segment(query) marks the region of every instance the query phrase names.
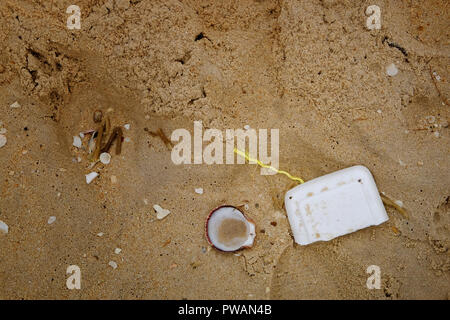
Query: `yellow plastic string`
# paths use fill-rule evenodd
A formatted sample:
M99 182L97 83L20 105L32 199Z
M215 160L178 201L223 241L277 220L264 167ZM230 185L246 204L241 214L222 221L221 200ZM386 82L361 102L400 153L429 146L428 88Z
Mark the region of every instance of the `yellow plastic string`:
M234 152L239 155L243 157L249 161L255 162L260 166L264 168L267 168L281 174L285 175L292 180L296 181L303 185L304 181L304 180L298 177L295 177L285 171L279 170L269 165L263 164L260 160L250 157L248 153L237 149L238 148L234 148Z

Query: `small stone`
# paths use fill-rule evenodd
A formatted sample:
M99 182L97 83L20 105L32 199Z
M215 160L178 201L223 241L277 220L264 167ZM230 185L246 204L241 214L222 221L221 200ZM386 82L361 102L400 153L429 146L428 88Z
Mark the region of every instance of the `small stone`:
M203 188L196 188L195 191L197 194L203 194Z
M161 208L159 205L155 204L153 207L157 214L157 219L161 220L161 219L165 218L169 213L170 215L170 211L166 209Z
M20 108L21 106L17 101L15 102L9 106L11 107L9 108Z
M56 221L56 217L54 216L50 216L48 220L48 224L51 224L55 222Z
M112 267L114 269L116 269L118 266L116 262L114 261L109 261L108 265Z
M101 153L99 159L100 157L100 161L104 164L109 164L111 159L111 155L109 153L105 152L103 153Z
M117 248L114 250L115 254L121 254L119 253L123 250L119 248Z
M5 136L1 134L0 135L0 148L1 148L6 145L7 141L7 140L6 136Z
M395 64L391 63L391 64L387 66L386 71L387 75L392 76L390 77L397 75L398 71L397 66L396 68Z
M90 184L98 175L98 173L96 172L92 172L86 175L84 176L86 176L86 180L87 184Z
M100 123L102 121L103 115L102 111L98 110L94 111L93 117L93 121L96 123Z
M9 229L8 225L4 222L0 220L0 233L7 234L9 230Z
M81 148L82 144L81 138L78 136L73 136L73 146L75 146L77 148Z

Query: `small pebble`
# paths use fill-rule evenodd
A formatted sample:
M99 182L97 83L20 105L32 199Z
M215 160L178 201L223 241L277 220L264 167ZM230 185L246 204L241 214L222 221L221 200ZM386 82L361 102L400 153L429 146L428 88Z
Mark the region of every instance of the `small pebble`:
M4 222L0 220L0 233L7 234L9 230L9 229L8 225Z
M118 266L116 262L114 261L109 261L108 265L112 267L114 269L116 269Z
M203 194L203 188L196 188L195 191L197 194Z
M157 219L161 220L161 219L165 218L169 213L170 215L170 211L166 209L161 208L159 205L155 204L153 207L154 209L157 213Z
M6 136L5 136L1 134L0 135L0 148L1 148L6 145L7 141L7 140Z
M93 115L93 119L95 123L98 123L102 121L102 117L103 117L102 111L98 110L96 110Z
M98 175L98 173L96 172L92 172L86 175L84 176L86 176L86 180L87 184L90 184Z
M50 216L48 220L48 224L51 224L55 222L56 221L56 217L54 216Z
M78 136L73 136L73 146L75 146L77 148L81 148L82 144L81 138Z
M9 108L20 108L21 106L17 101L15 102L9 106L11 107Z
M398 71L397 67L393 63L389 65L388 65L386 69L386 71L387 75L392 76L390 77L397 75Z
M119 253L123 250L119 248L117 248L114 250L115 254L121 254Z
M111 155L109 153L105 152L103 153L101 153L99 159L100 157L100 161L104 164L109 164L111 159Z

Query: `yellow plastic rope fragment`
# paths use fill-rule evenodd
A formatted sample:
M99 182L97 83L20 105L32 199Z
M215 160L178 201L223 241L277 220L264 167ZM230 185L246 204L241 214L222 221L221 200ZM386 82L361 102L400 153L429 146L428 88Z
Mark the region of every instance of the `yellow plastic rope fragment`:
M243 157L250 162L251 161L255 162L260 166L264 168L267 168L281 174L285 175L292 180L299 182L300 184L304 184L304 180L298 177L295 177L285 171L279 170L271 166L265 164L260 161L260 160L250 157L248 153L237 149L238 148L234 148L234 152L239 155Z

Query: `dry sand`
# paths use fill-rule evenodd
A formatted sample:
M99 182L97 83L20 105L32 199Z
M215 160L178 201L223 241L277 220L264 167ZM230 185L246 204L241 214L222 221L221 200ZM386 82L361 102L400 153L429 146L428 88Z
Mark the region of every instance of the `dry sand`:
M73 1L1 0L0 7L0 120L6 130L7 144L0 149L0 220L9 225L9 234L0 234L0 299L68 298L75 299L196 299L291 299L314 298L405 299L421 298L446 299L450 296L450 206L449 111L450 13L448 1L332 1L214 1L78 0L82 13L82 30L66 29L66 9ZM175 128L193 129L193 120L201 120L206 128L280 128L280 167L307 180L359 163L370 168L381 192L404 203L408 218L388 206L389 222L332 240L307 246L294 245L283 205L284 193L295 184L284 176L261 176L255 165L174 165L163 142L147 133L161 128L168 136ZM204 237L204 222L209 210L221 204L248 205L247 213L259 227L255 246L236 255L210 249ZM72 147L72 137L87 129L96 129L91 116L97 108L110 115L113 125L130 124L120 157L113 153L111 163L95 167L100 176L87 186L85 179L89 164L85 152ZM366 30L364 10L373 3L381 7L382 30ZM78 264L82 274L82 290L66 289L66 267ZM379 265L382 279L381 290L367 290L368 265ZM155 219L154 203L172 212L162 220ZM400 72L394 77L386 76L386 67L393 62ZM56 216L56 221L48 225L49 216ZM112 260L118 264L115 270L108 263ZM194 190L201 187L205 193L197 194ZM9 108L17 100L20 108Z

